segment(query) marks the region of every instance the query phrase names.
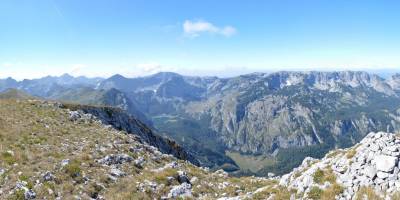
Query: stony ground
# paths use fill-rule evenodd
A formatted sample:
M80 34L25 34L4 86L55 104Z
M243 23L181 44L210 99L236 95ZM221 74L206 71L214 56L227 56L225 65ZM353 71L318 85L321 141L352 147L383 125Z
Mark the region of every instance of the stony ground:
M317 199L400 199L400 164L399 160L400 154L400 135L389 133L379 132L377 133L370 133L357 145L349 149L332 151L320 160L309 158L305 159L300 167L296 168L289 174L283 176L280 181L281 185L297 189L297 194L301 194L304 198Z
M174 199L178 198L191 199L217 199L227 197L234 197L238 199L264 199L274 193L281 199L289 198L288 194L279 188L276 180L250 177L235 178L222 171L212 172L189 163L161 153L154 147L140 143L134 135L129 135L102 124L92 116L80 114L80 118L75 117L77 113L65 109L61 109L57 103L51 103L34 100L0 100L0 199ZM267 193L256 190L260 188L268 189Z

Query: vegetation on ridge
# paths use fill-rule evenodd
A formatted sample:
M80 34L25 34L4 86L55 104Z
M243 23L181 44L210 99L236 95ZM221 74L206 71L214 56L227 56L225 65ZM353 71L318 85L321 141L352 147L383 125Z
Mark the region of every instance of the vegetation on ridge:
M94 121L72 121L68 110L60 108L55 104L29 100L0 100L0 161L0 170L2 174L0 178L0 186L3 191L0 195L0 199L22 199L27 191L18 188L19 184L35 193L37 199L52 199L59 197L66 199L74 198L78 196L82 198L94 198L102 196L106 199L152 199L167 196L171 189L180 184L177 180L178 171L185 171L191 180L193 198L202 198L206 199L227 196L233 196L242 195L268 185L275 185L276 183L266 179L249 177L235 178L223 173L213 173L184 161L178 160L170 156L160 154L154 149L147 145L140 143L136 137L103 125ZM110 155L127 155L135 161L108 166L98 161ZM116 176L110 175L114 166L126 175ZM144 161L142 166L134 164L141 157ZM176 163L177 168L167 168L171 163Z

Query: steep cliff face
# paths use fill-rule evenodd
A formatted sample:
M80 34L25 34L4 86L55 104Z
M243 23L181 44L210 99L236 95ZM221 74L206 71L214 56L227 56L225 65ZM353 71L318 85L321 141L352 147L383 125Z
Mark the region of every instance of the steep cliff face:
M217 138L230 150L252 155L267 154L283 157L288 156L278 154L297 154L301 148L310 149L308 148L323 149L320 155L332 148L339 147L348 147L360 140L370 131L385 131L394 132L399 131L399 116L397 111L400 107L399 95L395 87L395 77L387 81L376 76L363 72L334 72L330 73L316 72L302 73L298 72L281 72L268 75L253 74L223 81L216 82L208 89L221 92L210 92L217 94L201 101L189 102L185 107L185 113L194 119L198 120L206 117L210 119L210 128L217 134Z
M330 140L339 140L339 137L347 137L354 142L370 131L397 131L399 123L395 110L400 105L397 97L384 95L375 91L366 90L361 92L352 90L348 93L344 92L350 88L338 87L338 92L332 92L320 90L310 90L303 87L289 86L276 91L267 91L259 97L250 97L258 94L244 94L234 97L227 95L212 106L195 112L190 107L200 107L197 102L190 105L188 112L194 116L209 115L211 119L211 126L221 137L228 147L246 153L253 153L272 152L278 148L286 148L298 146L305 146L324 143ZM378 114L374 116L367 113L371 111Z
M118 130L122 130L130 134L133 134L139 137L140 141L148 144L157 148L162 152L166 154L171 154L178 158L183 160L187 160L196 165L200 165L199 164L198 160L184 150L183 148L173 141L162 137L157 135L149 128L144 124L122 110L116 108L108 107L101 107L67 104L63 104L62 107L67 108L74 111L81 111L92 115L96 117L101 120L103 124L107 124Z
M394 75L390 78L389 78L387 82L391 87L392 88L397 91L400 91L400 75L399 73Z

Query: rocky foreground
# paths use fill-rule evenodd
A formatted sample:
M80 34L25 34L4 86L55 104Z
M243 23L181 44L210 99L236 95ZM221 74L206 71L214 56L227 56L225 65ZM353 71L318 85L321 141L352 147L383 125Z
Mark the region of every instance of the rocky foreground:
M116 199L120 200L131 199L175 199L179 198L190 199L213 199L243 196L249 199L263 199L267 196L257 196L255 192L258 188L269 186L277 187L277 181L264 178L247 177L239 178L231 177L224 171L212 172L205 168L198 167L187 161L178 159L172 155L163 153L158 149L145 142L140 135L118 130L110 125L106 125L93 115L78 111L71 110L60 104L36 100L0 100L0 199Z
M282 176L280 180L280 185L297 190L296 194L300 194L301 198L319 199L324 192L330 192L332 197L336 199L400 199L400 169L400 164L399 160L400 154L400 136L394 134L381 132L375 133L371 132L362 141L355 146L349 149L332 151L321 160L311 158L307 158L303 161L302 165L295 169L289 174Z

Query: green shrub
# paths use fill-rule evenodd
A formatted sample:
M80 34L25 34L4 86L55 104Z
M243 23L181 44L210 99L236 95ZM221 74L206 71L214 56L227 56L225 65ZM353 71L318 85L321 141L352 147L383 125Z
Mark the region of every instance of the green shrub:
M318 184L323 184L325 182L330 182L332 184L336 183L336 176L333 171L329 168L327 170L317 169L317 170L313 175L313 181Z
M8 152L3 152L1 155L1 159L5 162L10 165L14 164L16 161L16 160L12 154Z
M321 199L321 197L323 192L324 191L319 188L320 187L315 187L315 186L311 188L308 194L308 198L309 198L313 200L317 200Z
M25 175L21 175L19 178L19 180L27 182L26 188L27 187L29 189L33 189L34 185L29 179L29 177Z
M316 169L318 170L313 174L313 181L316 183L321 184L323 183L324 175L324 171L320 169Z
M73 178L75 178L79 176L80 176L81 173L80 162L76 160L72 160L71 162L64 167L65 172L70 176Z
M13 195L8 199L12 200L25 200L25 196L24 191L20 189L21 190L16 190Z

